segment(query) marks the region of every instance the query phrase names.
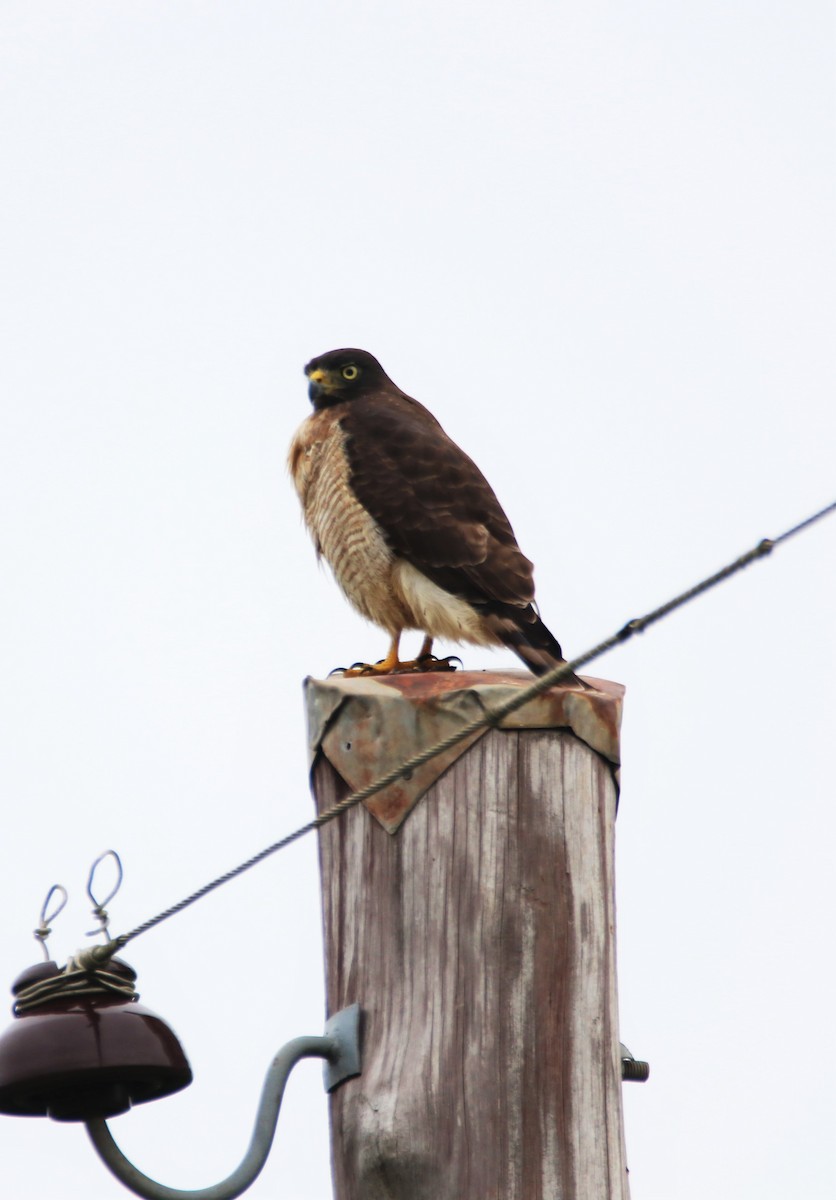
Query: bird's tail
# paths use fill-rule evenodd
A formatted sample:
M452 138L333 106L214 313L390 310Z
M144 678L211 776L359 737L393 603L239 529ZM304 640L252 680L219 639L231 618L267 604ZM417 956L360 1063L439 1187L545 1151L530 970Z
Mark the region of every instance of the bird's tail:
M565 662L560 645L542 621L532 606L523 611L492 613L486 617L486 622L502 643L514 651L521 660L535 675L540 676ZM587 689L588 685L573 673L569 673L557 686L571 686Z

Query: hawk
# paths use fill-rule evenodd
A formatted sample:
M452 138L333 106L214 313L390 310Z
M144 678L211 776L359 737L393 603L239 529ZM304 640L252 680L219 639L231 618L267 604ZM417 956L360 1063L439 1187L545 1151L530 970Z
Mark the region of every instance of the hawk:
M513 530L490 485L472 460L450 439L432 414L393 383L373 355L358 349L339 349L314 358L305 368L313 411L294 434L289 457L290 470L317 553L325 558L345 596L364 617L386 630L391 639L387 656L377 664L355 664L346 675L377 675L416 670L453 669L450 660L436 660L431 654L433 639L510 647L535 674L542 674L564 661L560 646L535 609L532 564L519 549ZM418 658L404 663L398 658L402 631L419 630L425 635ZM574 676L567 682L583 686Z

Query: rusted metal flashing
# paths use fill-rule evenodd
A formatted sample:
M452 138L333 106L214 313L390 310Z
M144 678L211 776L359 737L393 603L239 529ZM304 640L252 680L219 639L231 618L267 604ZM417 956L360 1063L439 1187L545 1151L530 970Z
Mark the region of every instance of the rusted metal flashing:
M360 789L415 754L437 742L530 684L533 677L525 671L509 670L500 672L473 671L384 676L377 679L330 677L321 681L310 677L305 681L311 770L322 753L352 790ZM620 754L619 737L624 687L617 683L586 677L593 690L557 686L535 698L500 723L502 729L568 729L613 765L616 781ZM455 760L488 731L488 726L366 802L366 807L387 831L394 834L419 799Z

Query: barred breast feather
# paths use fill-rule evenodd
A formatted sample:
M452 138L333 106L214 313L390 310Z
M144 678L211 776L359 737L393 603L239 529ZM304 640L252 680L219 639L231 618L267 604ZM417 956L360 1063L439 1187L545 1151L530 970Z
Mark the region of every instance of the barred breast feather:
M293 480L302 505L304 520L313 538L317 551L329 564L337 582L351 603L368 619L393 633L410 624L409 617L394 592L391 579L394 557L377 523L359 503L351 490L342 427L332 411L327 410L308 416L299 428L291 445L289 464Z

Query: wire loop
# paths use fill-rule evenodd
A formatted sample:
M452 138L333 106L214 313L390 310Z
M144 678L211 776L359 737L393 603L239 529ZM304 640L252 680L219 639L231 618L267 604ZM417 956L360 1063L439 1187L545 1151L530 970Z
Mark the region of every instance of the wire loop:
M94 936L100 932L109 942L109 917L105 907L116 895L120 889L123 878L123 869L120 857L117 852L111 849L104 852L96 858L90 868L87 885L87 893L93 905L93 915L99 923L99 928L88 932L86 936ZM115 864L117 872L116 882L110 891L103 900L99 901L93 891L94 877L99 866L108 858L112 859Z
M39 926L32 932L35 939L39 941L46 961L50 960L46 942L52 931L51 925L65 907L68 901L68 894L65 888L59 883L51 886L46 896L41 909ZM49 911L51 901L55 895L60 897L53 911Z

